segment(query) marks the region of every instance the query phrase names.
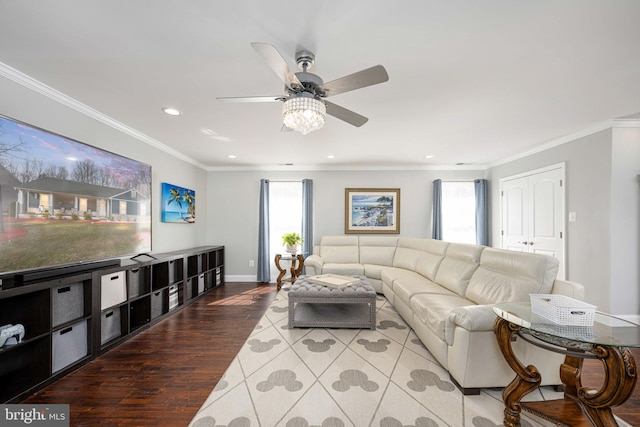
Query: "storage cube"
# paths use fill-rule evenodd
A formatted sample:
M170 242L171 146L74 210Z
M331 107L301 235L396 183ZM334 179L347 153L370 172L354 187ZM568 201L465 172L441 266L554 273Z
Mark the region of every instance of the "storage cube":
M108 310L102 313L101 318L101 345L102 345L120 336L121 336L121 312L120 307L112 310Z
M103 310L126 301L127 297L126 287L125 272L123 271L105 275L101 277L101 310Z
M52 324L54 327L84 316L84 287L82 282L57 287L52 289L53 310L52 317Z
M52 372L55 373L61 370L86 356L88 352L87 320L84 320L52 333Z

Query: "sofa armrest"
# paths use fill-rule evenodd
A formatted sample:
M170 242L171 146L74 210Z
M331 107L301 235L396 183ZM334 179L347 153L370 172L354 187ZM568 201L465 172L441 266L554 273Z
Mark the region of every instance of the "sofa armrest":
M452 310L449 314L448 320L445 327L445 337L448 345L453 345L454 332L456 327L461 327L470 331L493 331L495 323L496 315L493 310L493 305L468 305L470 306L458 307Z
M304 260L305 274L310 276L317 275L321 274L322 272L323 259L318 255L313 254L309 256Z
M565 280L555 279L551 293L554 294L558 294L577 299L583 301L585 296L584 290L584 286L582 284Z

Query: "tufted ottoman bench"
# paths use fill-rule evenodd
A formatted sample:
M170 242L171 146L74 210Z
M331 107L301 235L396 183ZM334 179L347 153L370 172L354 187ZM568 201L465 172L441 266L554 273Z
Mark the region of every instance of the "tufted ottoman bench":
M288 305L289 329L300 327L345 328L369 328L375 331L376 325L376 292L364 276L356 276L361 280L356 284L341 288L333 288L311 283L304 277L300 277L290 289L288 293L289 307Z

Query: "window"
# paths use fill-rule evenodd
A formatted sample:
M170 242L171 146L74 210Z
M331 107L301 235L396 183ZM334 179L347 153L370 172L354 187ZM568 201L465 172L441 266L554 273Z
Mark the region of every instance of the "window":
M450 182L442 181L442 237L444 241L452 242L476 244L476 235L475 212L476 207L474 182Z
M296 232L301 234L302 222L302 186L301 182L285 182L271 181L269 188L269 220L270 260L274 260L276 253L284 254L285 250L282 241L282 236L287 233ZM272 261L271 264L271 279L275 280L279 272ZM285 264L281 263L281 267L285 268Z

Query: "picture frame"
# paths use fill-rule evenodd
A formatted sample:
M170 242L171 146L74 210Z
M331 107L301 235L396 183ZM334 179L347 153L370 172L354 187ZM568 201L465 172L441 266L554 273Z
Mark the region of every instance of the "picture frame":
M400 234L400 188L345 188L345 234Z
M168 223L176 223L191 224L195 223L195 206L196 200L195 191L179 186L162 182L161 197L162 202L161 209L161 221Z

